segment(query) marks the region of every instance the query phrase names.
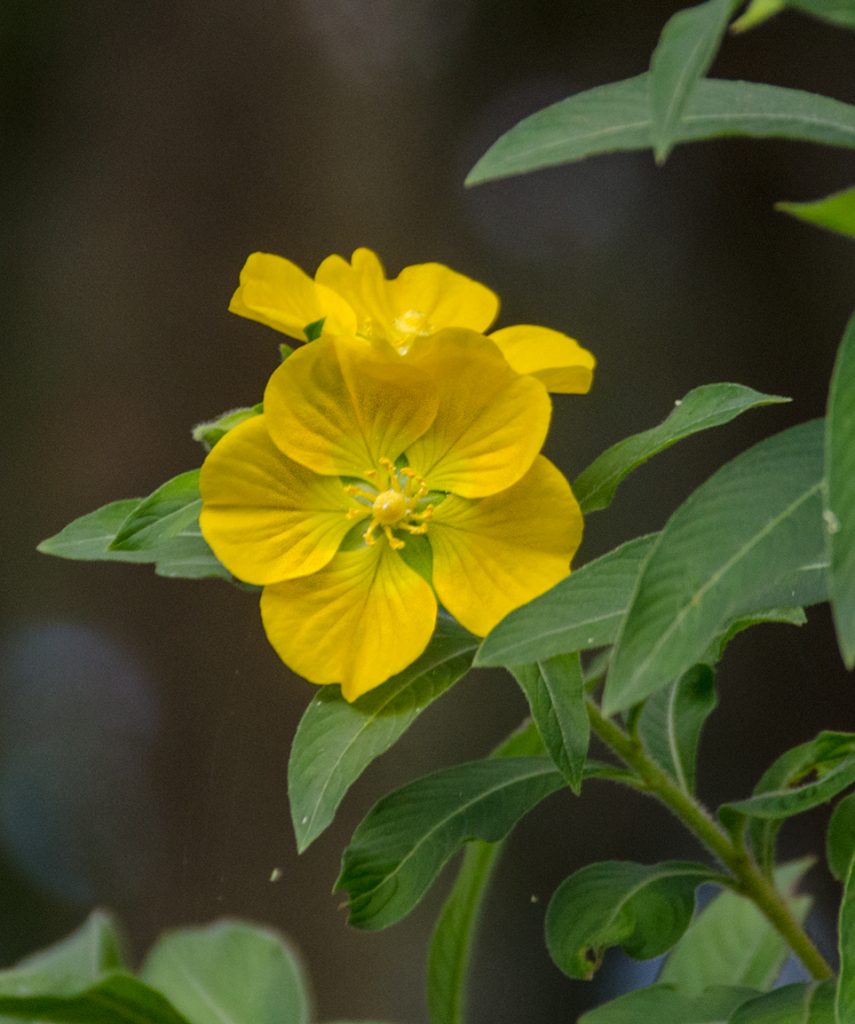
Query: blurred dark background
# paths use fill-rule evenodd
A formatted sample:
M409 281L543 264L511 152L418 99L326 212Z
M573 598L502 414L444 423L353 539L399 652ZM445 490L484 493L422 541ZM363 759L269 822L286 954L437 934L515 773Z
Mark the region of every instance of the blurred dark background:
M5 964L67 932L97 903L117 909L138 957L161 929L229 913L267 922L289 934L302 951L316 991L317 1019L374 1017L411 1024L424 1020L422 960L447 877L409 920L380 935L349 931L331 889L343 843L376 796L435 767L482 755L521 718L524 706L509 677L481 672L458 684L352 791L336 823L302 858L296 857L285 795L289 742L312 688L288 674L265 642L255 599L217 583L167 582L146 568L64 562L37 555L35 545L73 518L115 498L141 495L201 459L189 428L227 408L256 401L277 359L277 334L225 312L243 260L255 249L282 253L311 271L326 254L371 245L394 273L409 263L437 259L494 287L503 299L502 323L535 322L566 330L595 351L600 366L592 395L559 399L548 451L571 478L608 444L659 421L691 386L726 379L794 397L792 405L759 411L663 454L624 485L611 511L590 518L580 562L633 535L659 528L676 505L719 464L768 433L821 413L835 348L853 304L852 243L774 213L774 200L815 198L852 184L853 154L791 143L731 141L680 148L660 171L649 153L617 155L464 191L464 174L499 133L549 101L644 70L662 23L680 4L633 0L608 5L574 0L252 0L198 3L5 0L0 7L4 370L3 622L0 628L0 957ZM580 801L557 795L526 820L511 840L484 921L472 986L473 1022L568 1021L590 1003L650 978L652 968L613 956L594 987L568 981L549 963L541 933L546 901L563 876L591 859L698 856L692 841L657 807L593 783ZM773 756L824 727L854 727L852 685L837 656L825 608L802 629L764 627L735 641L720 671L721 703L703 744L700 788L711 803L746 793ZM855 103L855 35L788 13L752 35L728 39L712 73L811 89ZM821 852L822 813L787 826L785 853ZM832 882L821 866L809 878L820 898L813 931L830 952Z

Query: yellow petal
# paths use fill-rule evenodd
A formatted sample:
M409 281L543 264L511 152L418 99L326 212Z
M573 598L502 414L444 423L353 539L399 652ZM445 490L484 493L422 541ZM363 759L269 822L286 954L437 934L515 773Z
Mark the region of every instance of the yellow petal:
M568 574L570 562L580 542L583 524L580 509L564 476L547 459L540 455L524 478L507 490L474 502L450 495L437 506L428 534L433 553L433 585L442 604L466 628L477 635L486 635L506 614L549 589Z
M439 387L439 407L431 427L406 451L410 466L434 489L450 491L468 498L481 497L508 488L523 476L530 467L546 437L552 407L544 385L530 376L521 376L513 371L493 342L468 330L447 330L416 342L406 360L432 374Z
M490 337L498 346L513 369L522 374L530 374L540 379L550 392L559 393L585 394L590 390L596 360L592 354L567 335L545 327L530 325L516 325L493 332Z
M405 344L409 336L426 335L453 325L483 332L494 320L500 307L498 297L487 287L436 262L408 266L393 280L387 280L382 263L373 251L361 247L354 252L350 263L338 256L331 256L317 269L316 280L340 294L358 314L360 332L384 339L396 345Z
M240 580L259 585L314 573L331 560L354 521L346 519L346 510L354 504L348 499L338 478L319 476L285 456L270 439L265 415L256 416L230 430L207 456L200 473L200 491L203 503L200 519L201 532L221 562Z
M262 323L301 341L306 341L304 327L323 319L325 333L352 333L356 325L356 318L346 301L333 291L315 282L292 262L276 255L264 253L253 253L248 258L240 274L240 283L230 302L229 311Z
M375 345L365 339L324 337L295 352L272 374L264 396L265 417L273 440L285 454L319 473L363 477L367 469L375 468L381 456L393 461L431 424L437 409L436 387L428 374L408 364L386 344Z
M339 553L328 566L311 576L265 587L261 600L262 619L269 641L286 664L309 681L320 684L340 682L345 699L352 701L412 663L425 649L435 626L437 604L430 586L382 540L373 546Z

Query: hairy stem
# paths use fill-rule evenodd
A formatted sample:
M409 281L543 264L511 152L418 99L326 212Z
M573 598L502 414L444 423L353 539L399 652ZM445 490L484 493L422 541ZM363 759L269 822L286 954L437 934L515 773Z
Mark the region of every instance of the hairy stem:
M738 845L695 798L684 790L646 754L639 741L628 734L612 720L604 716L595 702L588 699L588 710L593 732L638 776L647 792L669 808L682 823L730 872L732 887L752 900L785 940L813 977L820 980L832 977L833 973L828 963L792 914L786 902L770 880L765 876L751 855L742 845Z

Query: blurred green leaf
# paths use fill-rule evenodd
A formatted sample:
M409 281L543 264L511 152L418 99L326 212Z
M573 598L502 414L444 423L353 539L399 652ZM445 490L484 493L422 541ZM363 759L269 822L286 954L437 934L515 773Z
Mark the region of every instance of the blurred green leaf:
M705 865L675 861L646 865L622 861L609 861L586 866L563 881L552 897L546 915L547 946L556 965L571 978L590 979L599 967L605 950L618 946L635 959L648 959L663 953L673 946L687 928L693 914L696 886L716 878Z
M828 826L826 842L826 857L831 874L841 882L845 879L851 861L855 855L855 792L842 799L836 806Z
M675 407L666 419L658 426L623 440L608 449L577 477L573 484L573 491L585 514L605 508L611 503L618 486L625 477L652 457L691 435L707 429L726 424L744 412L760 406L789 402L789 398L764 394L738 384L723 383L705 385L692 390L681 400L675 402Z
M808 202L777 202L775 208L813 225L855 238L855 186L845 191L839 192L819 200Z
M855 28L855 4L850 0L786 0L786 5L801 12L842 27Z
M82 988L79 992L62 995L0 996L0 1013L18 1020L42 1023L49 1021L61 1024L194 1024L178 1013L161 994L129 975L115 973L107 975L98 982Z
M146 959L141 975L144 980L167 996L192 1024L309 1024L308 998L300 967L288 944L272 930L239 922L225 920L200 928L184 929L167 934L159 940Z
M753 989L717 986L698 995L688 995L667 985L657 984L651 987L636 990L592 1010L580 1017L577 1024L646 1024L651 1021L657 1024L727 1024L734 1010L756 994Z
M251 407L241 407L230 410L213 419L198 424L192 431L192 438L201 444L206 451L210 451L223 436L240 423L263 412L263 405L259 403Z
M112 918L102 911L95 910L79 929L60 942L23 960L13 968L0 971L0 996L56 996L79 992L88 984L100 980L108 973L121 970L124 966L118 930Z
M392 746L426 708L469 670L478 641L448 617L440 617L434 636L420 658L401 673L352 703L347 703L336 686L323 686L308 706L298 727L291 749L288 772L288 791L291 811L299 852L304 851L329 824L348 789L371 763Z
M730 25L731 32L738 33L757 27L777 14L785 8L785 0L751 0L743 14Z
M374 930L387 927L410 912L426 892L447 860L468 840L477 839L493 842L503 838L523 815L564 784L562 777L548 758L512 757L470 762L433 773L398 790L377 802L356 830L342 860L342 870L334 888L349 892L349 924Z
M638 719L638 734L648 755L673 778L684 792L693 794L695 785L697 752L701 733L706 720L717 705L714 673L708 665L699 664L691 668L667 688L655 693L645 702Z
M127 550L131 551L155 549L166 540L175 536L198 521L201 502L198 486L199 468L177 475L162 485L130 511L126 519L119 527L110 545L111 550Z
M782 987L747 1002L737 1010L730 1019L729 1024L835 1024L834 1009L834 981L792 984Z
M708 0L703 3L679 11L671 17L665 26L652 56L650 68L650 93L652 120L652 138L657 162L663 163L673 145L675 131L688 99L698 79L704 76L711 65L718 50L732 10L739 4L739 0Z
M527 699L533 719L548 753L570 787L577 795L580 791L590 738L590 724L587 711L584 681L578 652L554 657L530 665L514 667L512 671Z
M644 566L617 639L603 698L603 711L611 716L666 686L702 658L712 642L736 619L756 609L786 604L807 604L814 595L800 590L801 569L825 562L824 540L821 522L823 422L814 420L768 438L724 466L691 495L672 516L656 542Z
M830 559L829 590L839 647L847 668L855 668L855 315L849 322L839 349L829 393L826 441L826 466L827 480L824 515Z
M602 86L571 96L526 118L499 138L469 172L466 183L470 185L576 161L603 153L651 148L652 140L648 73L634 78ZM675 142L689 142L716 137L735 136L788 138L847 148L855 148L855 106L816 94L759 83L705 79L699 80L674 131Z
M198 529L198 524L187 527L179 534L164 541L157 548L141 550L113 550L110 545L118 530L142 499L127 499L114 502L75 520L54 536L39 544L37 550L43 553L74 560L105 561L154 564L156 573L165 577L196 578L219 578L232 581L232 577L213 554Z
M455 883L442 909L432 935L427 964L427 991L430 1024L464 1024L465 984L476 927L488 884L503 846L501 842L492 843L476 840L467 844ZM538 756L544 751L537 730L528 725L514 733L493 752L492 757L521 756Z
M716 895L695 918L668 957L658 979L689 995L698 995L712 985L738 985L762 991L768 989L777 978L790 950L785 940L750 899L726 889ZM811 857L781 866L775 873L777 888L783 894L791 912L801 924L805 919L813 901L807 896L795 896L795 890L801 878L814 862Z
M520 665L562 654L608 645L614 641L636 584L640 570L654 543L655 536L645 536L630 541L576 570L546 593L513 612L500 622L484 640L475 658L475 665Z
M737 814L753 820L749 824L754 849L760 863L768 867L774 862L774 842L782 821L826 802L855 782L855 733L823 731L816 738L784 752L763 774L750 798L724 805L721 809L725 819Z
M844 891L839 913L838 932L838 945L840 964L835 1003L836 1024L853 1024L855 1020L855 857L850 862L844 881Z

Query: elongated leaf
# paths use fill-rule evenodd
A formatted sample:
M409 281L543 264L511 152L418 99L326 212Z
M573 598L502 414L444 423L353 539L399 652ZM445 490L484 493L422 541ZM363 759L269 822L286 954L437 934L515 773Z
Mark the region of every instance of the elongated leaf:
M855 187L812 202L777 202L775 208L813 225L855 238Z
M595 88L554 104L524 119L497 140L476 164L465 181L469 185L579 160L602 153L651 148L652 141L648 74ZM688 142L723 136L740 136L789 138L848 148L855 148L855 107L827 97L759 83L703 79L698 81L674 130L675 142Z
M650 91L652 122L652 138L657 161L662 164L673 146L674 134L689 97L696 83L708 70L718 50L732 10L737 4L731 0L707 0L707 2L681 10L671 17L665 26L651 60L650 75Z
M75 520L54 536L39 544L37 550L43 553L74 560L137 563L154 563L157 574L168 577L195 578L219 578L232 581L232 577L215 557L199 531L197 525L188 526L179 534L166 540L155 549L137 550L114 550L110 546L118 530L143 499L126 499L111 503Z
M826 845L826 857L831 874L841 882L846 878L850 863L855 855L855 792L840 801L835 808L828 826Z
M777 833L783 820L826 802L855 782L855 733L822 732L814 739L789 750L779 757L762 776L751 798L722 806L720 810L723 820L730 821L734 815L753 819L749 826L753 846L759 862L768 868L774 861L774 847Z
M64 1024L195 1024L180 1014L161 994L129 975L114 972L91 985L81 988L79 992L62 995L36 994L29 996L0 995L0 1014L32 1022L60 1022Z
M821 525L822 421L813 421L768 438L723 467L691 495L669 520L645 563L616 644L604 695L604 711L611 716L667 685L703 657L711 642L735 619L754 609L786 604L803 605L812 594L799 593L799 574L804 566L824 562L824 539Z
M692 390L681 400L675 403L675 407L666 419L658 426L617 443L602 454L574 480L573 489L584 513L605 508L610 504L620 482L633 470L679 441L701 431L728 423L744 412L760 406L788 402L789 398L764 394L738 384L724 383L705 385Z
M586 705L585 687L579 655L561 655L530 665L517 667L512 671L528 701L532 716L548 753L572 790L579 794L590 740L590 725Z
M717 986L697 995L688 995L668 985L658 985L637 990L596 1008L579 1018L578 1024L645 1024L649 1022L657 1024L727 1024L734 1010L757 994L754 990L746 988Z
M652 548L655 537L645 536L628 542L577 570L546 593L505 617L485 639L475 658L475 665L513 666L548 658L553 656L607 645L613 642L635 587L642 564Z
M120 939L115 924L110 916L101 911L94 911L80 928L60 942L23 960L13 968L0 971L0 996L58 996L78 993L88 985L123 967Z
M476 928L486 890L503 846L502 842L490 843L477 840L467 844L461 866L453 888L443 907L432 935L427 964L427 1000L431 1024L464 1024L465 986ZM540 756L543 752L542 741L530 722L517 730L493 752L492 757Z
M787 985L745 1003L731 1016L729 1024L835 1024L834 1011L834 996L835 990L833 982L812 982Z
M197 522L201 504L198 485L199 468L178 475L157 488L150 496L144 499L133 509L118 529L110 545L111 550L138 550L155 549L167 539L175 536L191 525Z
M855 28L855 4L850 0L786 0L787 6L842 27Z
M855 315L846 329L838 354L830 388L826 439L827 483L824 515L830 555L829 589L839 646L848 669L855 667Z
M835 1004L836 1024L855 1024L855 857L850 862L844 882L844 891L839 913L838 934L838 945L840 965Z
M784 10L786 5L785 0L751 0L746 9L730 26L730 32L739 33L757 27Z
M787 943L751 900L732 891L726 890L719 893L696 917L668 957L658 979L689 995L698 995L712 985L739 985L762 991L768 989L777 978L789 952ZM800 923L805 920L812 903L810 897L793 895L798 882L814 861L807 858L781 867L775 874L777 887L784 895L791 911Z
M163 993L194 1024L304 1024L308 1024L309 1012L304 980L298 963L288 944L272 930L239 922L224 920L202 928L185 929L170 933L161 938L147 958L142 971L143 979Z
M565 879L553 895L546 914L546 940L552 959L564 973L573 978L590 979L599 967L606 949L618 946L635 959L648 959L663 953L673 946L686 929L693 915L695 887L714 877L709 869L700 864L672 861L647 866L631 862L609 861L587 866Z
M467 840L479 838L491 843L503 838L523 815L564 784L563 779L548 758L512 757L471 762L431 774L408 785L379 801L359 826L343 856L341 873L335 887L349 892L349 924L374 930L386 927L407 914L423 896L444 864Z
M288 788L291 812L299 851L304 851L331 822L342 799L350 787L373 761L391 747L429 705L465 674L470 666L478 641L449 618L440 617L435 634L426 650L416 662L384 684L351 704L344 700L338 687L323 686L306 709L294 738L289 759Z
M706 653L703 663L713 666L721 660L728 645L736 636L748 629L758 625L783 624L801 627L806 623L807 619L803 609L799 607L789 608L784 607L770 609L738 617L731 622L722 636L716 639ZM807 595L812 598L815 592ZM801 591L804 597L805 591Z
M690 669L669 687L656 693L645 702L638 721L639 736L647 752L655 762L669 774L686 793L694 793L698 744L705 721L717 705L714 674L709 666L701 664Z

